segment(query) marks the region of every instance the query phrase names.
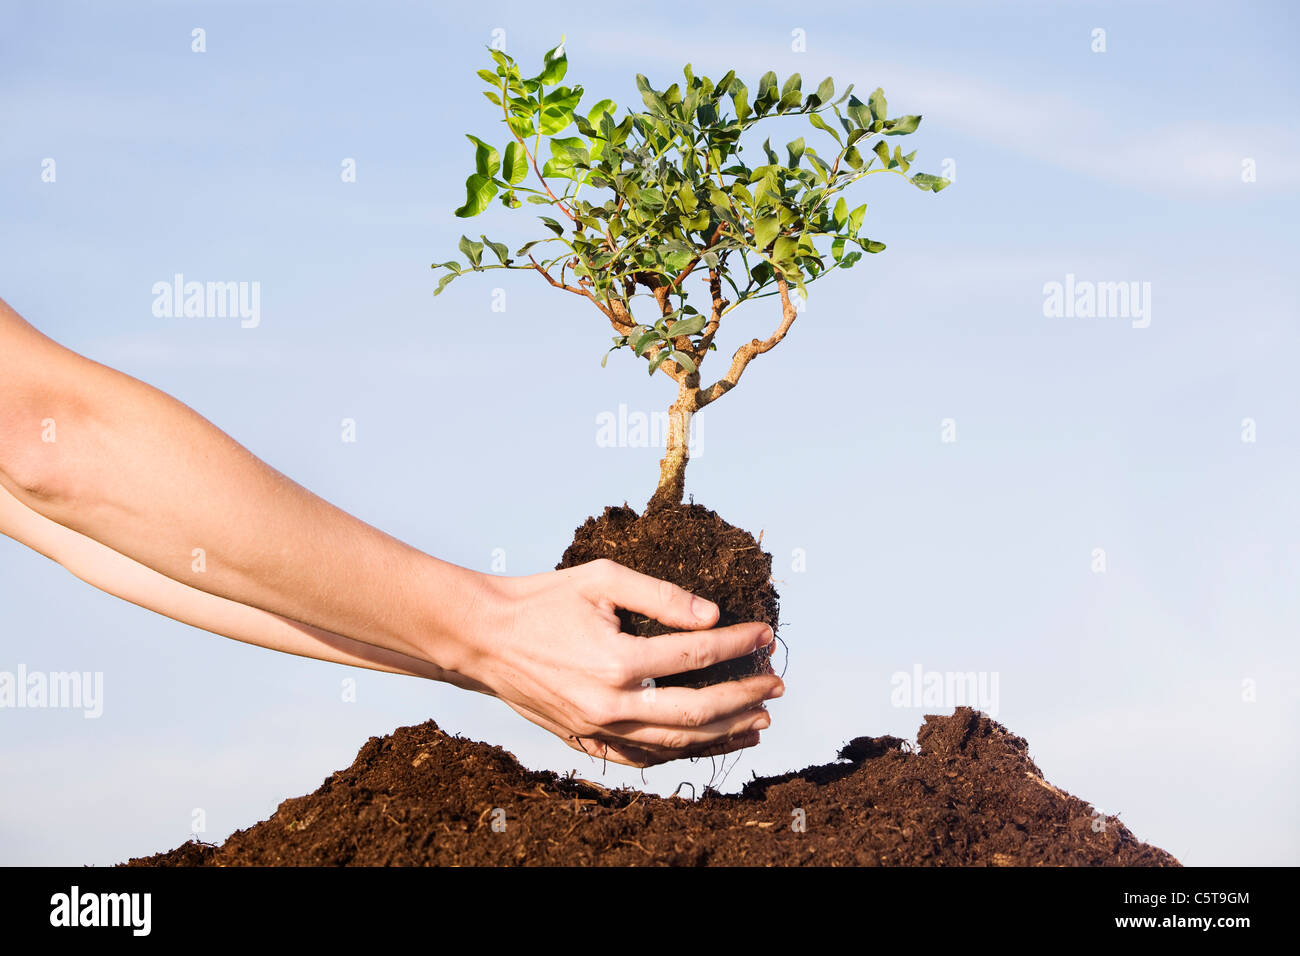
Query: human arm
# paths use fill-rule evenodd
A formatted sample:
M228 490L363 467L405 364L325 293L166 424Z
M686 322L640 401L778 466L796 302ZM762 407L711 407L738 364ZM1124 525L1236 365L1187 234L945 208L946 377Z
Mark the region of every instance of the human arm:
M770 674L701 690L662 688L646 695L641 682L746 654L771 640L770 628L755 624L702 631L716 621L717 609L705 602L696 616L690 594L605 561L525 578L494 578L438 560L342 512L266 465L192 410L152 387L66 350L31 327L0 300L0 484L27 510L193 590L421 662L426 676L493 693L518 712L584 750L592 739L610 747L610 759L641 764L753 744L768 720L760 701L779 693L781 681ZM648 640L621 634L614 607L628 607L688 632Z

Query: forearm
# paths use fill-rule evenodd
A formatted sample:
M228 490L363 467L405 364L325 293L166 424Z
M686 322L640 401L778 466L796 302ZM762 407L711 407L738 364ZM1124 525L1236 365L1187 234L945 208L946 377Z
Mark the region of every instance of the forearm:
M178 621L226 637L278 651L358 667L437 680L448 680L468 689L483 691L482 687L422 660L355 640L200 591L165 576L89 538L37 514L0 487L0 532L58 563L79 579L105 592Z
M325 502L272 469L195 412L152 387L67 351L30 328L0 301L0 390L0 481L25 507L192 589L438 665L442 671L456 671L468 650L460 643L465 617L492 599L491 579L436 559L402 543Z

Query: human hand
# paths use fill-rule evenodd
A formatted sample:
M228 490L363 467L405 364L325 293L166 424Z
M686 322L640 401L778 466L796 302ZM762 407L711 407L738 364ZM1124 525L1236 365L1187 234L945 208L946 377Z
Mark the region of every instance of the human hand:
M643 575L605 559L572 568L519 578L496 578L473 627L461 673L497 696L524 717L564 739L574 749L631 766L644 767L683 757L723 754L759 743L759 732L771 724L763 702L785 692L782 679L769 673L698 689L656 686L657 679L747 655L774 644L772 629L763 623L746 623L706 631L718 619L718 607L667 582ZM622 633L616 607L639 612L682 631L651 639Z

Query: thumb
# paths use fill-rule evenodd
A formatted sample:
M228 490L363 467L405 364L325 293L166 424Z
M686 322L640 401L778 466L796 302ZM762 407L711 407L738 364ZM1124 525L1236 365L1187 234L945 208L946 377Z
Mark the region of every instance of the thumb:
M636 572L612 561L600 561L596 573L599 596L618 607L646 615L669 627L680 629L695 629L711 627L718 620L719 610L714 603L691 593L669 582Z

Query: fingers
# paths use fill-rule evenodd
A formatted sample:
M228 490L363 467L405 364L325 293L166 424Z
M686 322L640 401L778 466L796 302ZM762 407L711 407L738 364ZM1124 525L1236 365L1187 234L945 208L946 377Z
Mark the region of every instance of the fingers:
M572 748L594 758L634 767L644 768L683 758L703 756L714 756L757 745L761 731L770 725L770 717L765 710L747 712L709 727L689 730L641 725L610 727L611 738L600 739L574 734L555 722L517 704L509 704L517 713L560 738Z
M655 754L646 750L620 743L607 743L591 738L581 738L570 734L566 739L566 743L572 748L582 752L593 758L636 768L646 768L672 759L671 755Z
M768 625L759 623L744 623L702 632L679 633L637 640L634 672L645 678L658 678L687 672L748 655L773 644L773 631Z
M661 727L699 729L709 727L752 709L766 700L781 696L784 692L784 683L778 675L768 674L715 684L704 688L649 687L634 693L624 702L625 712L621 717L628 722L654 725Z
M659 751L667 751L685 754L700 748L718 745L732 739L767 729L771 724L771 716L761 704L750 709L700 727L666 726L633 723L622 725L613 725L609 728L612 735L636 746Z
M720 756L751 747L756 746L760 741L760 735L757 730L743 735L711 746L694 749L685 756L694 757Z
M697 746L681 751L657 751L632 747L625 744L606 743L589 738L570 738L566 741L573 749L583 751L591 757L642 769L669 762L676 759L723 755L757 745L760 739L759 732L753 731L734 738Z
M686 629L709 628L718 618L718 607L711 602L693 595L672 583L641 574L612 561L602 559L588 564L592 571L595 588L592 598L609 602L615 606L646 615L670 627Z
M617 743L608 744L591 737L580 737L553 721L524 706L506 701L507 705L523 717L562 739L570 747L594 757L629 766L643 768L672 759L671 756L654 755L649 750Z

